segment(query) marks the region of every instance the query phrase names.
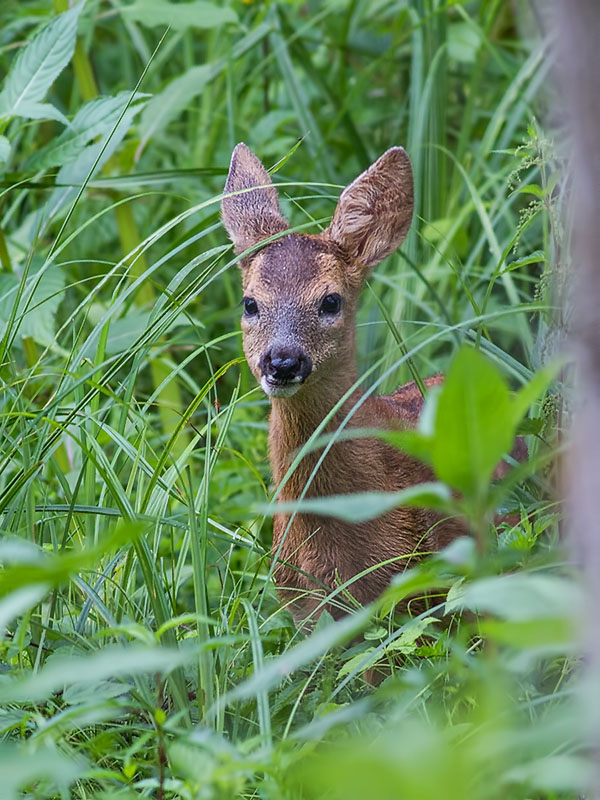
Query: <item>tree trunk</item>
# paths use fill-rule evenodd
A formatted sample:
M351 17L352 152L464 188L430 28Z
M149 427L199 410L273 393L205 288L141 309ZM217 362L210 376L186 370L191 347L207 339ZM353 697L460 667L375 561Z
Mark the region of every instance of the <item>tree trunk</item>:
M576 556L585 571L586 598L585 643L590 682L586 685L593 696L586 697L586 706L591 712L591 750L596 754L595 763L600 765L600 3L596 0L555 0L553 26L556 45L550 52L556 57L556 74L566 127L567 154L573 162L572 217L573 301L571 351L575 358L577 374L575 385L575 410L569 472L570 528ZM597 767L592 795L600 799L600 767Z

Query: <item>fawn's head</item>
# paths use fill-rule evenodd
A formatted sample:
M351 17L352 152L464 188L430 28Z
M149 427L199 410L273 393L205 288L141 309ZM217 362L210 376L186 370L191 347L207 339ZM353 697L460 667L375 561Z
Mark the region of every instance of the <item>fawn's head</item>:
M413 212L413 182L410 162L403 148L393 147L342 191L330 226L318 236L289 233L254 250L240 261L244 291L242 325L245 356L252 371L266 393L276 397L288 397L297 392L306 381L315 382L324 377L339 376L341 369L353 369L355 313L357 297L369 270L399 246L408 232ZM265 240L285 232L289 227L280 210L277 193L263 165L245 144L238 144L233 152L224 193L238 193L222 198L222 219L238 254L255 247Z

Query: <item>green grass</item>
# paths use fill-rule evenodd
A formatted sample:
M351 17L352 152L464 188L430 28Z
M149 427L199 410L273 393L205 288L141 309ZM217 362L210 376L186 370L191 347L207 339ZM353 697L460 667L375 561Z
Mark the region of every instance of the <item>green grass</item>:
M559 390L538 370L554 358L561 333L553 268L566 245L560 217L560 163L537 118L543 116L548 62L538 41L528 39L530 20L498 0L446 4L438 0L207 4L190 17L158 0L123 5L91 0L62 18L67 3L5 2L0 12L0 64L8 76L0 102L0 743L3 797L55 798L436 798L575 798L584 793L588 776L577 673L577 619L582 618L579 578L559 543L560 504L552 488ZM269 556L272 489L266 442L268 404L244 364L239 329L239 275L217 212L230 154L237 141L246 141L269 167L284 159L274 175L293 225L316 231L327 224L341 188L392 144L406 145L415 169L417 211L407 243L374 272L362 297L359 320L359 366L366 390L388 391L402 382L454 369L458 377L442 404L449 421L433 433L440 471L451 486L458 463L467 470L463 505L481 546L468 539L404 573L378 602L335 623L323 614L310 637L297 631L273 589ZM480 405L477 419L459 413L463 386L478 378L454 356L465 342L481 349L492 385L518 391L531 460L498 489L452 440L481 429L490 442L517 426ZM413 616L395 610L408 596L428 592L431 609ZM382 661L392 675L376 690L364 683L364 670ZM497 506L517 511L517 523L489 524ZM44 59L52 18L58 34ZM349 605L344 586L335 601Z

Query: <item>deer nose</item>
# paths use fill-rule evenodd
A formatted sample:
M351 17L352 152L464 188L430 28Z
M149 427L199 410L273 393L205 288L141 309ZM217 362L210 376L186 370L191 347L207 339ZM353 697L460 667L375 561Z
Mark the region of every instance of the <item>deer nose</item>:
M298 347L286 347L284 348L271 348L262 355L259 361L259 365L262 372L266 377L279 381L290 381L298 378L304 381L312 369L312 363L310 358L303 350Z

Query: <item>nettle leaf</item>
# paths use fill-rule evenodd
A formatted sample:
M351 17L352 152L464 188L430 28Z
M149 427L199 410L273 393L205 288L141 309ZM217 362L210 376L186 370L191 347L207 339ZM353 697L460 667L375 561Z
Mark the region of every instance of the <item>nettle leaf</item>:
M355 655L343 663L337 674L338 680L347 675L354 672L360 674L372 668L382 657L382 653L378 652L375 647L370 647L365 650Z
M76 114L67 129L54 139L51 143L34 154L27 164L28 169L45 169L57 166L61 166L74 161L86 145L99 136L104 134L115 126L128 102L134 102L147 96L138 92L132 97L130 92L124 91L112 97L99 97L85 104Z
M405 655L409 655L413 653L417 650L419 639L425 631L427 627L436 621L434 617L426 617L422 618L416 618L405 625L403 630L399 637L392 641L385 649L385 653L399 653Z
M378 517L400 506L433 508L447 511L452 498L449 489L442 483L424 483L395 492L370 492L336 495L325 497L307 498L303 500L264 505L259 508L261 512L270 515L295 512L313 514L320 516L331 516L353 523L365 522Z
M176 4L163 0L139 0L132 5L120 8L121 13L128 18L134 20L147 27L169 26L176 31L184 31L190 28L205 29L214 28L226 23L238 23L238 15L230 8L221 6L202 0Z
M44 346L52 346L55 340L55 318L58 307L62 299L65 279L62 269L56 266L52 266L41 274L37 273L30 275L20 299L14 323L19 325L18 332L20 337L27 337ZM4 335L18 293L19 279L15 275L3 273L0 277L0 336Z
M69 121L56 107L49 103L40 103L24 102L19 107L19 112L18 116L29 119L44 120L51 119L57 121L68 127Z
M480 496L488 484L496 465L505 453L509 451L514 437L514 416L506 383L491 362L474 349L466 347L460 350L452 363L439 398L435 422L435 433L432 445L432 459L436 474L440 479L469 496Z
M97 141L81 150L75 159L62 166L56 177L56 188L47 203L47 213L51 216L55 215L65 204L75 198L80 188L88 178L96 174L114 153L131 127L134 118L144 106L144 101L128 108L118 124L113 126Z
M44 98L51 85L71 59L75 48L78 17L83 7L83 2L52 19L21 51L13 63L0 96L0 117L28 116Z

